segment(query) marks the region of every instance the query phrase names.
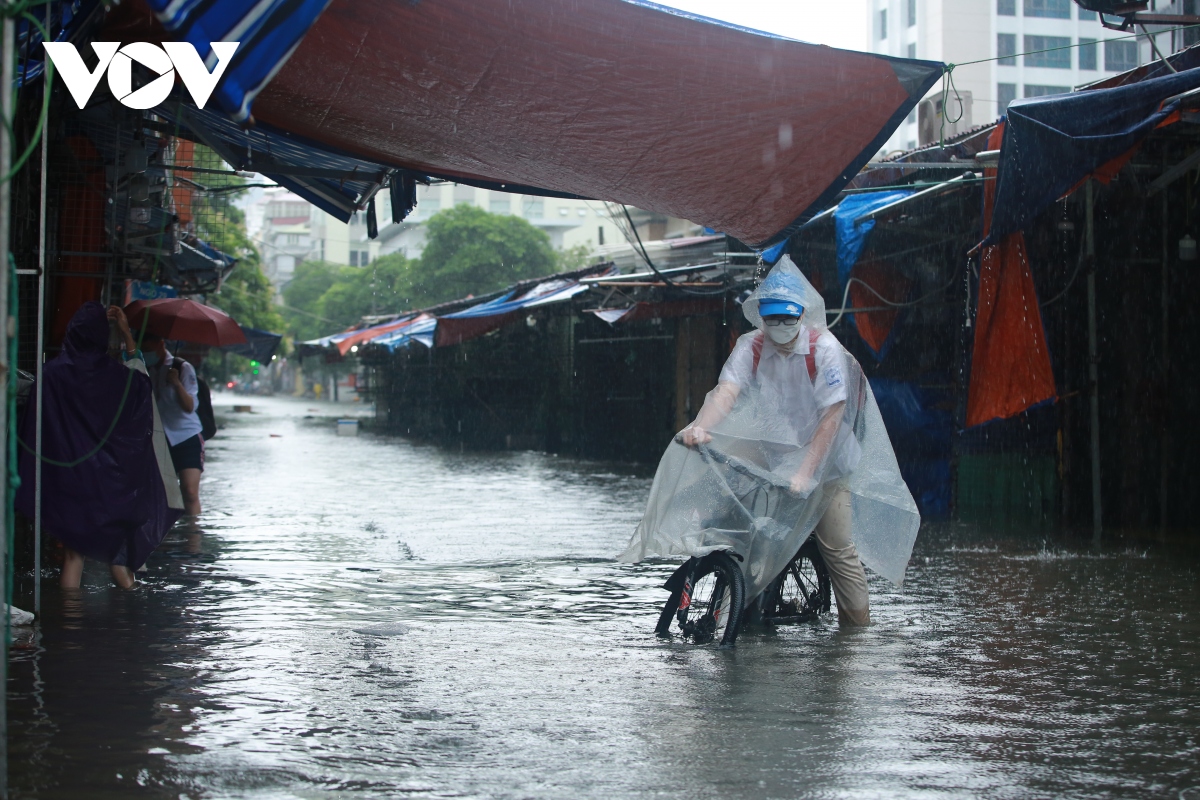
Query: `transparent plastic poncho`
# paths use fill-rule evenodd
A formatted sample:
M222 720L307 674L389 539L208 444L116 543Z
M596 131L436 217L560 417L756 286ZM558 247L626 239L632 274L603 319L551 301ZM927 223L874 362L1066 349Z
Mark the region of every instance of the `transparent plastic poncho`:
M788 409L781 407L780 392L756 373L738 388L722 381L707 396L697 420L719 419L706 429L712 440L686 447L678 435L667 448L658 467L643 518L621 560L635 563L649 557L699 557L717 550L732 550L741 560L749 600L760 594L788 563L819 522L836 493L844 486L851 494L852 538L865 566L900 586L920 524L918 509L902 477L871 388L857 361L828 334L824 346L833 342L845 359L846 402L828 411L841 413L823 444L816 442L824 416L815 413L813 420L787 420ZM827 333L824 301L786 256L771 271L789 271L799 289L792 298L805 308L803 324L817 336ZM760 288L742 304L746 317L761 331L763 324L757 308ZM812 477L797 487L798 470Z

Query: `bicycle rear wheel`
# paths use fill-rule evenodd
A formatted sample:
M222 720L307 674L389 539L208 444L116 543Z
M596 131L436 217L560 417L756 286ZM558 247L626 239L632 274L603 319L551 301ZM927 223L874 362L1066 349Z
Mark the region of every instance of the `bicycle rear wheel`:
M821 555L814 536L810 536L801 547L797 554L773 584L764 611L764 620L775 624L806 623L831 609L831 585L827 567Z
M697 559L692 559L681 570L681 583L675 587L661 614L657 630L661 635L674 630L697 645L717 641L721 647L732 647L741 627L745 602L744 578L739 566L728 553L719 551Z

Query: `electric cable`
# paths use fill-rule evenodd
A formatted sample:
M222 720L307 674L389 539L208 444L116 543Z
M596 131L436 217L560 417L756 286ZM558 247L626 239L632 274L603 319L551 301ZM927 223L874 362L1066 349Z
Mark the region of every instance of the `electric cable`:
M698 296L716 296L725 294L727 290L725 286L717 290L697 290L688 288L674 282L659 270L650 258L633 222L628 210L628 206L622 205L624 215L629 224L635 238L637 247L635 249L639 250L644 261L654 274L667 285L683 293Z

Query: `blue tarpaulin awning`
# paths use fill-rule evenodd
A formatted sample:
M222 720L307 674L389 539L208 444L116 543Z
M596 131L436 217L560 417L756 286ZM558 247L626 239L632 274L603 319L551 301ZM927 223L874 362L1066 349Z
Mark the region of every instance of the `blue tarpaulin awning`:
M1129 152L1180 106L1177 96L1200 87L1200 67L1128 85L1018 101L1009 106L998 168L994 211L986 244L998 243L1004 236L1027 227L1037 215L1073 189L1078 183L1107 163Z
M146 0L158 19L175 38L192 44L210 72L216 67L216 59L211 47L212 42L241 42L214 93L214 97L228 115L240 122L249 118L253 101L258 94L284 65L309 29L329 4L330 0L260 0L254 3L243 0Z
M282 339L282 335L243 326L239 326L246 337L246 343L226 346L222 349L227 352L243 356L262 363L267 363L271 361Z

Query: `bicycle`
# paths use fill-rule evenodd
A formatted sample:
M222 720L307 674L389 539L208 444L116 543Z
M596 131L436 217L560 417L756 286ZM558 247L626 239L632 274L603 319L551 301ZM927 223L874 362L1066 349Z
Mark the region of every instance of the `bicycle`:
M699 645L717 641L722 648L732 647L747 617L771 625L805 623L830 610L831 585L828 570L817 546L815 535L810 533L789 562L758 597L746 603L744 575L740 566L741 556L731 550L717 550L700 557L693 557L679 567L664 585L672 593L664 605L655 630L659 636L669 636L674 623L684 639ZM767 471L700 444L697 448L707 461L721 464L753 479L758 486L752 497L738 498L753 507L764 503L772 491L790 491Z

